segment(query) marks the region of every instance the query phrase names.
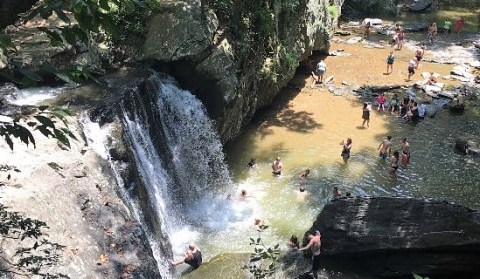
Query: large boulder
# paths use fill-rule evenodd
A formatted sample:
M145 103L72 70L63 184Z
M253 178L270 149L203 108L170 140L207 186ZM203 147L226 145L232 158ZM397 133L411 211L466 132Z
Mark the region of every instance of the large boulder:
M412 4L410 6L410 10L415 12L419 12L424 10L428 8L432 5L432 0L414 0Z
M31 8L39 0L24 0L20 1L16 0L2 0L0 3L0 28L4 28L9 25L14 23L18 18L20 13L24 12Z
M204 104L210 117L214 119L223 142L227 142L235 138L244 126L249 123L256 111L263 107L269 106L282 87L293 77L299 62L308 58L314 50L327 53L334 28L337 24L337 20L343 0L334 0L335 10L327 0L305 0L285 6L279 2L258 12L268 15L257 28L266 28L252 33L243 34L245 20L238 15L251 14L244 3L239 1L228 7L232 13L231 17L222 17L222 11L201 1L185 0L183 1L164 1L147 24L147 37L143 46L143 54L140 59L152 61L155 67L174 76L184 88L194 93ZM249 38L255 33L262 34L266 32L265 38ZM252 22L248 28L253 28L257 23Z
M458 205L442 201L379 197L375 198L367 197L336 199L326 205L315 221L310 231L320 230L322 234L322 253L328 258L333 258L339 261L351 261L355 262L370 273L380 277L393 277L410 276L413 272L440 278L477 278L480 267L480 212Z

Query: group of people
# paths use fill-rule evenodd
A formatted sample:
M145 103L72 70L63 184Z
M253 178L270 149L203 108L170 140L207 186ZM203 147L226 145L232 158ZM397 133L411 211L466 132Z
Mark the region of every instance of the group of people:
M404 98L401 103L396 92L389 100L384 93L380 93L376 99L377 107L377 111L388 111L392 114L398 113L398 116L410 123L417 120L425 117L426 110L426 106L424 103L418 104L412 97L408 96ZM371 105L365 101L362 108L362 127L370 127L370 123ZM435 83L436 79L432 72L428 82L429 83Z
M394 151L392 156L391 148L392 150L392 136L389 135L380 143L377 150L379 151L379 157L386 162L388 158L390 158L388 162L388 172L390 175L394 175L398 169L400 160L404 166L407 166L410 161L410 144L407 139L408 138L403 138L401 142L401 146L402 154L400 158L400 152L397 150Z

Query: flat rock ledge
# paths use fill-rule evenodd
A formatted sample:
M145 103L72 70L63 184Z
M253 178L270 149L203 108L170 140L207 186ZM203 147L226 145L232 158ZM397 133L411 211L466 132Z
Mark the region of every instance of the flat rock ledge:
M357 197L336 199L327 204L317 218L310 231L320 230L322 234L322 252L327 261L333 260L372 275L382 278L412 278L412 272L434 278L480 278L478 271L480 267L480 212L463 206L444 201L386 197Z

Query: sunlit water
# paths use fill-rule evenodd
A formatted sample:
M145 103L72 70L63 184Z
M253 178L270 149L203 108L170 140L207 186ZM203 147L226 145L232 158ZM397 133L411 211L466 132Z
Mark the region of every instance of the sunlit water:
M222 252L243 251L250 252L252 248L248 244L248 236L256 236L253 218L259 218L271 227L264 236L270 243L285 243L291 234L302 235L310 226L322 208L332 198L332 188L337 185L343 193L349 192L353 195L392 196L441 199L479 209L480 191L480 169L478 161L454 153L455 138L466 134L480 136L480 126L477 111L472 109L461 115L450 115L447 110L440 109L434 118L427 118L416 124L409 124L389 113L372 111L371 128L362 128L361 110L362 100L354 96L336 97L324 90L303 89L298 93L286 91L271 110L259 116L236 141L226 148L227 160L237 188L236 199L231 203L252 212L244 227L227 228L203 235L196 240L204 250L207 258ZM393 150L400 150L400 140L406 136L411 142L412 155L411 162L407 167L400 167L395 178L387 174L387 164L378 157L377 147L386 135L393 135ZM346 165L342 162L340 142L347 137L353 138L352 156ZM276 156L281 157L285 170L281 177L274 177L271 172L271 164ZM297 175L307 168L312 171L306 185L307 195L300 194L299 188L302 184ZM258 166L252 170L245 166L252 156L258 160ZM247 190L248 196L245 200L238 196L242 189Z

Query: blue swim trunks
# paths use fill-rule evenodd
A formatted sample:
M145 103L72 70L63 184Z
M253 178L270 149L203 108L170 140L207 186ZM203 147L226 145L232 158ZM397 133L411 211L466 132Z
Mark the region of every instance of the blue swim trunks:
M387 158L387 153L380 152L379 155L379 156L382 160L386 160Z

